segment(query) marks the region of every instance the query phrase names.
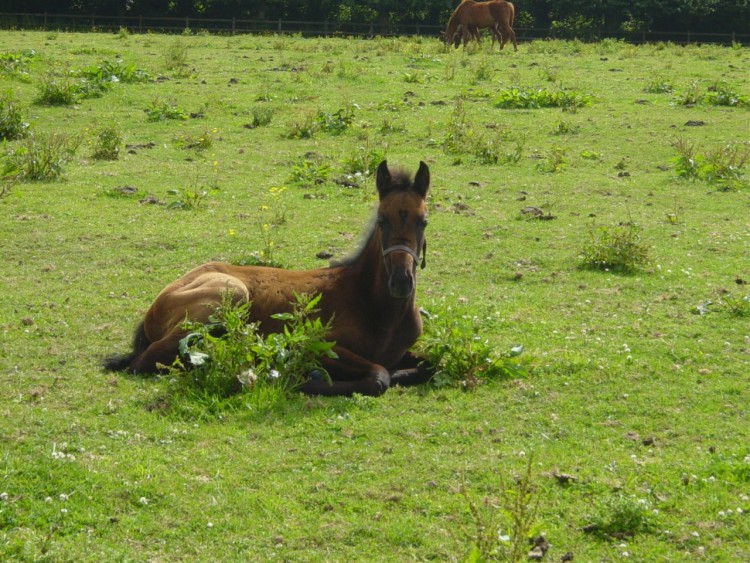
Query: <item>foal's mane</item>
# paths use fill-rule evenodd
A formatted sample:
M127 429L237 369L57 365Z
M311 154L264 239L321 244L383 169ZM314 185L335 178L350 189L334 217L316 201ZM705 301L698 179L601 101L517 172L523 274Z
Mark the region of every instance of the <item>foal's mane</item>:
M358 262L359 259L367 247L375 232L377 227L377 213L373 212L365 230L356 249L348 255L340 259L335 259L330 262L330 267L343 267L350 266ZM391 180L389 188L385 194L381 194L381 198L395 192L405 192L409 190L413 183L411 175L406 171L397 167L396 169L389 169Z

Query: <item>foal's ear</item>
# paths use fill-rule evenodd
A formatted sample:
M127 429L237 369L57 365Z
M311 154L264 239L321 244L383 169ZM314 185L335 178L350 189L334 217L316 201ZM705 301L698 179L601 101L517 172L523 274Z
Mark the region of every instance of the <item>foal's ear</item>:
M428 166L422 161L420 161L420 165L414 179L413 188L422 198L425 198L430 185L430 174Z
M376 186L381 198L391 189L392 179L386 160L383 160L378 167L376 173Z

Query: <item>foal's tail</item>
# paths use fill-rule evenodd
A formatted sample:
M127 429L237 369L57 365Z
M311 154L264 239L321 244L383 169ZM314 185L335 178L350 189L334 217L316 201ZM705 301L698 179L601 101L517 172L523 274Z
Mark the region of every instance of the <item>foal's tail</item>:
M102 364L105 370L112 371L122 371L129 368L133 360L142 354L149 346L150 342L146 336L143 321L137 327L133 336L132 351L125 354L116 354L103 359Z

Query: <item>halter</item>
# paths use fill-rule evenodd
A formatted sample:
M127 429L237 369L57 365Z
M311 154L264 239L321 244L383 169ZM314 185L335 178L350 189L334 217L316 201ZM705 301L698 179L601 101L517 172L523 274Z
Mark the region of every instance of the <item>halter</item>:
M387 257L391 253L399 251L405 252L413 257L416 270L416 264L420 263L419 258L419 253L415 251L407 245L397 244L399 245L394 245L387 248L383 249L383 257ZM425 259L423 254L420 266L423 270L425 266ZM426 242L424 242L423 246L426 250Z

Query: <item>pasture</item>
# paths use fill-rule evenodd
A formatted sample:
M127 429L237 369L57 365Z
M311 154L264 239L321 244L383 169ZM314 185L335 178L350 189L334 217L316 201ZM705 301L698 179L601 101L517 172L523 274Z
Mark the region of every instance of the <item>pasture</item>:
M544 560L606 561L747 560L750 556L750 189L748 183L750 52L747 48L540 41L499 52L488 43L455 50L432 38L370 40L12 32L0 32L0 94L9 93L34 137L5 142L0 210L0 374L1 378L0 557L4 560L239 560L344 561L465 560L475 544L501 556L514 541L512 519L537 509L528 531L550 543ZM418 272L417 303L426 310L463 319L500 354L522 345L527 376L440 387L393 388L379 398L295 398L280 408L265 410L175 397L170 380L102 372L100 358L128 348L133 328L160 289L194 266L209 261L272 261L296 268L318 267L355 249L377 203L373 178L361 172L384 158L414 173L421 159L431 167L427 268ZM43 142L65 146L50 165L61 178L13 182L10 177ZM618 258L592 259L600 248L643 258L628 268ZM48 92L61 84L75 94L71 104L52 105ZM115 65L130 77L101 87L103 71ZM115 160L99 157L120 135L123 144Z

